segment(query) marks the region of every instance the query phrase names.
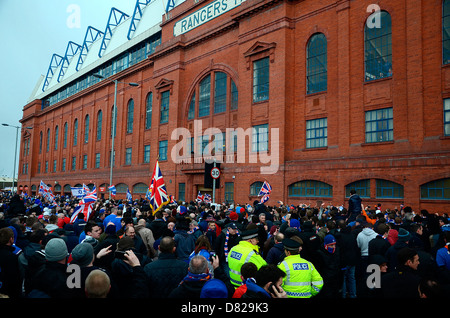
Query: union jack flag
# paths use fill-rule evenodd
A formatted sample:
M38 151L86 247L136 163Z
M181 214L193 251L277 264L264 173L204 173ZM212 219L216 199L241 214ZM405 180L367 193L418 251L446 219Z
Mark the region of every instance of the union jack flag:
M78 217L78 216L80 212L84 214L84 219L85 221L89 220L90 215L92 211L92 203L88 204L84 204L81 200L80 203L76 208L75 208L70 220L70 223L73 224Z
M207 203L211 203L211 195L209 194L205 194L204 197L204 202Z
M199 190L196 201L198 202L202 202L204 199L204 194L203 196Z
M268 182L266 181L265 180L262 186L258 195L259 196L261 196L266 194L270 194L272 190L272 188Z
M270 194L264 194L261 198L260 203L264 203L268 201L269 199Z
M95 185L93 189L93 190L89 192L88 191L86 195L82 200L82 202L85 203L95 203L93 202L97 201L97 193Z
M156 162L149 189L150 191L150 207L153 211L153 215L160 209L165 205L169 203L169 198L167 192L162 174L160 169L158 159Z

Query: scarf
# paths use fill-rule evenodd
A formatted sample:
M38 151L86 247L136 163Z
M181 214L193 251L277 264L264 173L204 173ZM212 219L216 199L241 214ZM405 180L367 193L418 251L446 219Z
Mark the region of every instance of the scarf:
M188 272L188 273L183 279L180 283L180 285L184 283L185 282L204 281L206 281L210 279L211 278L211 274L210 273L194 274L190 272Z
M224 252L226 262L228 262L228 258L227 258L229 250L228 247L229 235L229 231L227 228L226 237L225 235ZM238 230L236 230L236 233L239 237L240 235L240 234Z

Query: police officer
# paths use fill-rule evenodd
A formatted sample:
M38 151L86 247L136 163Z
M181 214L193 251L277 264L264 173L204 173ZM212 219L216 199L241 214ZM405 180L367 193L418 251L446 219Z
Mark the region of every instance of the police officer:
M228 264L230 271L230 280L233 285L237 287L241 286L242 282L241 273L241 266L245 263L251 262L256 265L258 269L262 266L267 264L266 262L259 253L258 238L258 229L253 229L245 231L241 234L241 241L231 249L227 256Z
M309 298L318 294L323 286L323 279L312 263L300 257L300 253L302 245L301 239L293 237L291 238L285 238L282 242L284 246L286 256L282 262L277 266L286 273L286 275L283 280L282 288L286 291L288 298Z

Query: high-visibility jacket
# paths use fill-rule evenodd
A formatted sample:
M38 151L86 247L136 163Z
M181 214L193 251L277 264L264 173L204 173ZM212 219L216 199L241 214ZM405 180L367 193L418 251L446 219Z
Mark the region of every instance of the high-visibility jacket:
M258 269L262 266L268 264L258 253L260 247L254 245L247 241L240 241L239 244L234 246L230 251L227 256L228 264L229 268L230 280L233 285L238 287L242 285L241 272L241 266L246 263L250 262L256 265Z
M309 298L319 293L323 286L323 279L312 263L302 258L298 254L288 256L277 266L287 274L283 279L283 283L282 288L286 291L288 298Z

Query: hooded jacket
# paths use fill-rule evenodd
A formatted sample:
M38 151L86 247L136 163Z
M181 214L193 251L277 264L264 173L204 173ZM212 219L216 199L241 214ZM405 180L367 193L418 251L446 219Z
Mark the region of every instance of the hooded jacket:
M369 255L369 251L368 246L369 246L369 242L377 236L377 234L372 228L366 227L358 234L357 239L357 244L361 251L361 256L367 256Z

